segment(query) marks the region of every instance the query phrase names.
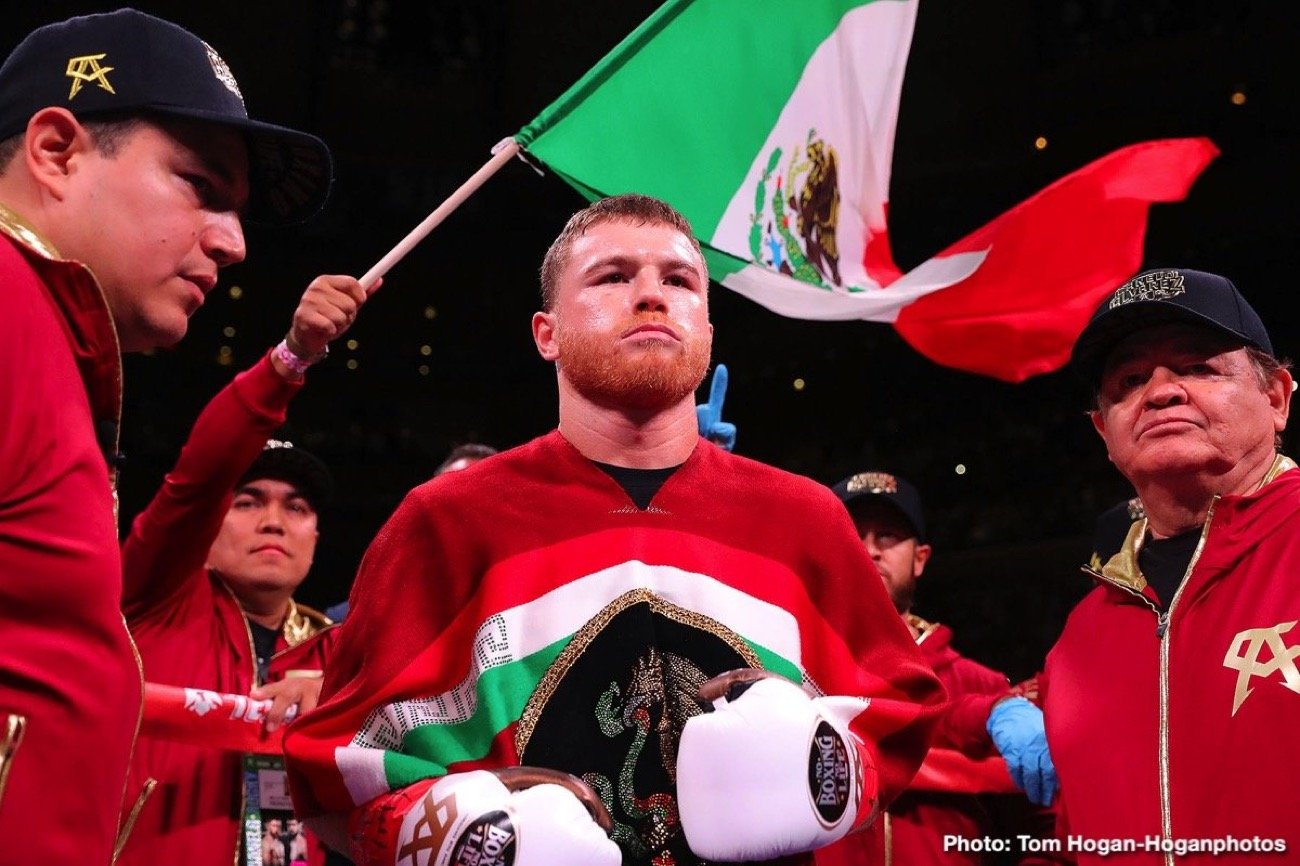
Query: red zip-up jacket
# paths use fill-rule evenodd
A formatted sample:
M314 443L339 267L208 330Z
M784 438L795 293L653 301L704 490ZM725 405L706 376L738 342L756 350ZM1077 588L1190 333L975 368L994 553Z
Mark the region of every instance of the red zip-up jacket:
M119 610L122 585L112 476L103 449L114 451L121 401L121 364L115 328L99 286L85 266L64 259L0 205L0 414L0 720L0 862L23 864L81 864L106 866L112 858L124 796L128 762L141 711L141 673Z
M124 610L139 648L147 681L245 695L256 685L256 659L247 622L233 594L204 564L229 507L232 490L284 418L288 403L301 387L277 374L266 356L217 394L200 414L177 463L148 507L137 517L122 549L125 583ZM150 777L160 783L140 813L118 866L185 862L189 866L228 866L235 861L243 803L242 755L141 737L131 769L132 784L142 785ZM321 615L294 604L270 664L270 681L282 679L289 671L321 671L335 634Z
M1296 802L1300 789L1300 627L1300 473L1289 459L1279 455L1263 487L1248 496L1222 496L1213 504L1185 579L1164 614L1136 564L1147 521L1135 523L1122 550L1096 576L1100 584L1076 606L1048 659L1043 686L1048 740L1061 783L1059 832L1082 864L1174 863L1162 845L1202 845L1196 840L1270 848L1285 846L1285 853L1229 850L1217 855L1191 850L1178 864L1300 864L1300 830ZM1100 844L1113 850L1103 858Z

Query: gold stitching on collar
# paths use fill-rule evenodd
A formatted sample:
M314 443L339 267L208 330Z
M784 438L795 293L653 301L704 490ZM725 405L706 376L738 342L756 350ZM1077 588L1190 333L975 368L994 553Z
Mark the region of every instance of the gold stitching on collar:
M290 648L294 647L321 631L324 627L332 624L328 618L306 605L299 607L291 597L289 601L289 609L282 628L282 633Z
M43 238L17 214L0 203L0 231L11 238L48 259L63 261L64 260L52 243Z

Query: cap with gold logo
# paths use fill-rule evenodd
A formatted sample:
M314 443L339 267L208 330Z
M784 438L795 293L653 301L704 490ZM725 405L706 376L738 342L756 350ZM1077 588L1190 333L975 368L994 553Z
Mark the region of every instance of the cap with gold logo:
M855 474L843 479L832 487L833 492L852 510L853 503L866 499L886 502L898 510L912 527L918 540L924 542L927 537L920 496L916 488L903 478L886 472L869 471Z
M133 9L121 9L114 12L77 17L42 27L29 34L0 66L0 142L24 131L32 115L48 106L65 107L80 119L158 115L217 124L240 131L248 142L250 169L249 218L272 225L301 221L321 209L332 182L332 160L326 144L309 134L250 119L236 79L223 59L210 45L180 26Z
M235 486L236 491L248 484L263 479L283 481L292 485L298 494L305 498L314 510L319 511L331 500L334 490L333 477L326 465L316 456L289 441L270 439Z
M1273 354L1272 344L1262 321L1231 281L1222 276L1196 270L1167 268L1144 271L1122 285L1099 306L1075 343L1070 362L1071 368L1087 382L1094 385L1100 380L1107 358L1118 343L1140 330L1172 322L1182 322L1207 328L1238 342Z

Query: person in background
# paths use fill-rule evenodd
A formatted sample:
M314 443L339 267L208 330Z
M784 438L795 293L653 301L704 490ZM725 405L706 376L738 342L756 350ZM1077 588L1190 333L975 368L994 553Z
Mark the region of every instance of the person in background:
M436 477L445 473L463 470L486 458L498 453L497 448L481 443L472 442L454 446L435 470L432 477ZM325 616L335 623L342 623L347 616L350 609L350 602L346 599L326 608Z
M348 331L367 295L355 278L325 275L311 282L295 311L287 338L217 394L200 413L176 464L149 505L136 518L122 547L125 592L122 607L136 642L146 681L274 700L264 725L270 733L294 712L305 713L315 706L334 631L328 618L295 601L293 595L309 574L319 535L319 514L334 489L330 472L320 460L295 444L269 438L284 423L289 403L304 387L308 366L326 356L328 345ZM131 765L133 783L156 780L158 788L140 811L135 829L118 862L122 866L184 861L192 865L229 866L241 842L240 814L244 793L242 755L186 744L141 738Z
M449 472L463 470L485 458L498 453L497 449L483 443L467 443L454 447L443 461L434 471L433 477Z
M906 479L885 471L867 471L844 478L831 488L845 505L864 546L876 566L897 611L949 695L950 704L941 719L935 743L977 761L1001 754L1015 782L1035 804L1049 805L1055 793L1055 774L1046 745L1041 712L1019 689L1012 689L1007 676L963 656L952 646L953 632L946 626L924 620L912 611L917 585L932 554L919 491ZM996 862L992 853L957 849L945 844L945 837L977 838L1051 835L1051 816L995 801L992 796L918 791L901 794L883 818L878 832L848 839L839 846L871 861L913 864L984 864Z

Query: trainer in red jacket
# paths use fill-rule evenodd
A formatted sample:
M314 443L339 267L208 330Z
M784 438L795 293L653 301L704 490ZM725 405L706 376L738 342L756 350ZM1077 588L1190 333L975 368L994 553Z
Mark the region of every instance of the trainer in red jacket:
M880 573L896 609L903 618L925 658L943 684L951 702L939 721L934 745L956 751L976 761L1000 754L987 728L994 706L1016 695L1006 676L961 655L951 645L952 629L929 622L911 613L917 583L933 551L928 542L920 494L912 483L889 472L861 472L839 481L833 488L848 509L863 543ZM990 837L1014 839L1017 834L1041 835L1044 823L1050 833L1051 815L1036 812L1021 797L1016 804L971 794L909 791L903 793L876 825L858 836L852 836L817 853L818 866L864 863L933 864L981 864L994 862L997 856L972 845L964 847L945 846L945 837L972 841ZM1013 861L1029 862L1035 858L1024 858L1018 841L1009 852ZM1030 720L1038 711L1028 706Z
M313 136L250 120L234 76L212 46L178 26L134 9L50 23L27 34L0 66L0 286L4 309L0 322L0 532L0 835L5 863L109 864L130 822L119 825L127 771L141 709L139 668L120 614L122 584L112 474L121 401L120 353L173 345L185 334L190 317L217 283L219 269L245 258L242 215L277 224L304 219L321 206L330 184L330 154Z
M118 816L140 705L140 674L118 608L121 580L116 538L114 483L102 449L115 453L121 396L121 365L113 322L93 276L80 264L64 260L0 206L0 282L5 296L0 338L0 399L5 421L0 426L0 828L17 847L15 861L74 862L84 851L87 863L108 864L118 827ZM71 826L86 827L89 849L56 834ZM22 827L37 827L45 836L16 838Z
M242 695L271 682L255 696L276 698L267 726L279 725L291 704L305 712L315 704L321 673L334 636L328 618L293 601L292 594L308 574L318 537L317 512L332 488L329 472L317 458L291 444L267 439L284 421L288 403L302 386L304 359L323 356L324 347L348 328L365 296L355 279L334 276L317 278L303 296L288 339L215 396L199 416L178 461L149 506L136 519L122 549L125 579L124 607L148 681ZM242 755L142 737L132 765L132 782L141 785L154 778L159 785L142 810L120 864L180 862L226 866L235 860L243 802Z
M1048 659L1044 688L1049 742L1061 774L1061 836L1082 863L1173 863L1237 864L1300 863L1300 835L1295 818L1296 770L1300 765L1300 673L1295 662L1300 655L1300 593L1294 575L1300 560L1300 471L1276 450L1289 410L1293 378L1277 360L1261 320L1228 279L1182 268L1142 273L1116 291L1094 316L1076 343L1072 364L1096 391L1092 419L1115 466L1134 484L1147 516L1133 525L1122 549L1095 576L1099 584L1076 608Z

